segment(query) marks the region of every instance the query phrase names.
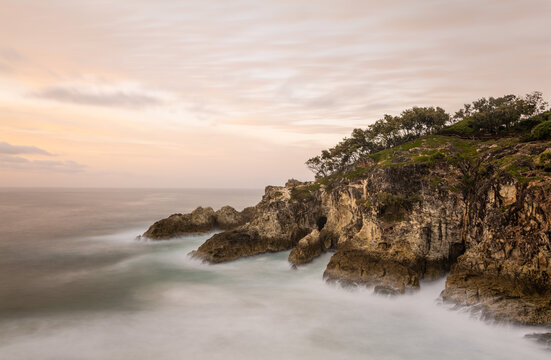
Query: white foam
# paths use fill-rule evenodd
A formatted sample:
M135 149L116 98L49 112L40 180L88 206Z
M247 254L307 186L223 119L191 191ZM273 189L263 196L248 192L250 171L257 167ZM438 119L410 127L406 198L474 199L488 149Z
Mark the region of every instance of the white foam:
M157 359L161 360L184 359L444 359L548 359L550 355L522 337L531 329L507 325L488 324L460 311L453 311L437 300L444 285L443 280L424 284L419 292L391 298L372 294L372 289L363 288L347 289L325 283L321 276L331 254L326 254L309 265L293 271L287 261L288 252L258 256L224 264L210 265L189 258L188 252L200 244L203 238L190 238L152 245L135 243L141 249L138 254L109 267L98 269L97 277L122 282L129 274L144 273L155 277L150 281L131 288L131 298L140 306L136 309L123 308L116 310L48 313L4 322L0 342L0 359L119 359Z

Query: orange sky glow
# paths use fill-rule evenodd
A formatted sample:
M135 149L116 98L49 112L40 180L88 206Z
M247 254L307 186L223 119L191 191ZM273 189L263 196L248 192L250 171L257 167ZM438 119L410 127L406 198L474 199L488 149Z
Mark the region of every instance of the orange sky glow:
M313 179L303 162L349 134L352 129L373 123L385 113L396 114L411 106L441 106L452 113L465 103L481 97L542 91L546 100L551 100L551 0L489 0L287 1L214 1L138 0L134 1L0 0L0 186L259 188L269 184L282 184L287 178Z

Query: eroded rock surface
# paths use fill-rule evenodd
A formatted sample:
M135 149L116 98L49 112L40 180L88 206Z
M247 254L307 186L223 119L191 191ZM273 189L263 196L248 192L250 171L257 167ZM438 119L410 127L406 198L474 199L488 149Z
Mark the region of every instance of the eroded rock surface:
M442 298L466 305L481 305L489 315L495 318L531 324L551 324L551 193L548 180L544 182L539 180L529 184L521 184L509 178L505 183L498 183L485 193L477 195L479 199L486 197L486 201L474 204L471 210L476 213L475 222L468 233L470 247L453 267L446 283Z
M224 206L215 213L216 224L217 224L219 228L224 229L231 229L236 227L240 225L244 222L241 213L236 210L230 206Z
M314 229L311 233L307 235L298 241L297 245L291 251L288 259L292 264L297 265L304 264L310 262L321 254L323 250L323 244L320 239L320 233L318 229Z
M314 197L297 195L296 188L296 182L291 182L285 187L267 186L262 200L251 213L255 213L252 220L233 230L214 235L191 254L206 261L214 263L233 260L237 258L247 256L290 249L296 245L299 240L316 228L317 224L317 205L320 201Z
M187 214L174 214L164 219L155 222L142 236L157 240L167 239L186 234L208 232L217 228L224 229L231 229L241 225L250 220L253 215L253 211L248 208L240 212L229 206L225 206L216 212L210 207L199 207Z

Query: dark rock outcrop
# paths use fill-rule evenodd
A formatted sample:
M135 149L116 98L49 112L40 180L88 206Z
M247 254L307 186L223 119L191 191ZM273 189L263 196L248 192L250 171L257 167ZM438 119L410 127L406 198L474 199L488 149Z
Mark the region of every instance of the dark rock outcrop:
M310 262L321 254L323 250L323 244L320 239L320 233L318 229L314 229L311 233L299 240L295 247L291 251L288 259L292 264L297 265L304 264Z
M513 179L495 182L490 190L483 194L477 194L478 202L472 204L473 222L468 232L469 246L465 254L458 259L447 280L442 298L465 305L481 305L487 314L495 318L529 324L551 324L551 193L548 181L539 180L529 184L520 184Z
M212 263L233 260L239 257L290 249L296 245L298 241L317 227L316 205L320 200L303 194L297 195L295 182L286 187L267 186L262 200L255 208L255 216L251 221L233 230L214 235L198 248L192 255Z
M232 229L244 223L243 218L240 212L239 212L230 206L225 206L215 212L215 218L217 226L221 229Z
M174 214L164 219L155 222L142 236L156 240L168 239L186 234L210 232L217 228L224 229L231 229L239 226L250 220L253 216L254 212L250 207L240 212L229 206L225 206L216 212L210 207L199 207L188 214Z

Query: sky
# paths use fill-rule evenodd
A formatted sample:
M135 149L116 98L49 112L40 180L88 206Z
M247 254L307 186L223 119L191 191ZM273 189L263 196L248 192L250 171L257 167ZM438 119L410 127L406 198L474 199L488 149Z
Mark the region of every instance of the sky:
M396 115L410 106L441 106L452 114L463 104L485 96L522 95L539 89L551 101L551 0L417 0L356 1L242 0L233 1L119 0L0 0L0 186L77 187L142 187L261 188L267 185L282 185L288 177L309 180L314 177L303 163L350 133L353 128L367 126L386 114Z

